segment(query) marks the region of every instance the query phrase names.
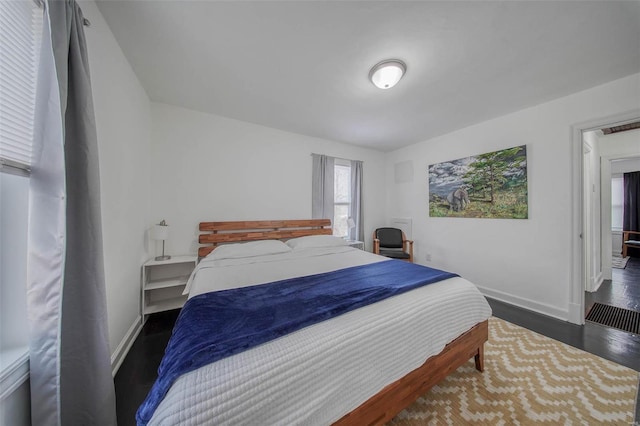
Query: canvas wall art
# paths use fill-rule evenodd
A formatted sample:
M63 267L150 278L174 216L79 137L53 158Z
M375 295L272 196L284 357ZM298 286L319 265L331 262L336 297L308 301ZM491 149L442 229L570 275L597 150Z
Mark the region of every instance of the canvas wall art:
M526 145L431 165L428 169L429 189L429 217L499 218L504 219L528 219L527 163Z

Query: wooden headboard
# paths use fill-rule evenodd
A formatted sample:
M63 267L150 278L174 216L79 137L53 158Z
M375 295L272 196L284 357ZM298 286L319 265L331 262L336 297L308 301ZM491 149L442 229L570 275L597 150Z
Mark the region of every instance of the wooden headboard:
M267 221L239 221L217 222L201 222L198 229L202 232L199 236L199 243L206 246L198 248L198 257L204 257L215 249L217 245L225 243L275 239L286 239L314 235L332 235L331 219L312 219L310 220L289 220Z

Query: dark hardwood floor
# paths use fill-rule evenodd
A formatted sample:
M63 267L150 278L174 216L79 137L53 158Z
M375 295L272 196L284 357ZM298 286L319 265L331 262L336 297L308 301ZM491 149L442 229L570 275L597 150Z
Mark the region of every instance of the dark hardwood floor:
M586 313L592 307L593 303L597 302L636 311L640 311L640 257L631 257L629 260L625 269L612 268L612 280L606 280L602 283L597 292L591 293L587 292L585 296L585 303Z
M640 372L640 336L592 323L581 326L576 325L494 300L488 299L495 316L625 366ZM118 424L122 426L135 425L135 412L146 396L156 377L156 372L179 311L175 310L151 316L127 355L115 378ZM597 302L606 303L637 310L640 302L640 258L632 258L625 270L614 269L613 280L603 284L597 293L593 293L586 304ZM640 420L640 403L636 403L636 421Z
M136 425L135 414L138 408L142 403L157 377L157 370L172 332L173 326L179 313L179 309L166 312L154 314L150 316L131 348L119 369L114 379L116 395L117 420L119 426Z

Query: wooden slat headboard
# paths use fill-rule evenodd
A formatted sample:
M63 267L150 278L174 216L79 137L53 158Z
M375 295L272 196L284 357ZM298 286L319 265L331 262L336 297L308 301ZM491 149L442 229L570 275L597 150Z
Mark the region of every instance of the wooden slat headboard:
M203 233L199 235L199 243L205 246L198 249L198 256L203 257L215 249L217 245L225 243L240 242L274 239L287 239L312 235L332 235L331 223L330 219L312 219L308 220L288 220L266 221L239 221L217 222L200 222L199 229Z

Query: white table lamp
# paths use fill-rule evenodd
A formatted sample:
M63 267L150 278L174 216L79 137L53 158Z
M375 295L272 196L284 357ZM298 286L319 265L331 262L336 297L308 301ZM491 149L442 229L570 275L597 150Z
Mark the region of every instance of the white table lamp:
M169 236L169 227L164 219L158 224L157 224L152 228L151 233L151 238L155 240L162 240L162 255L154 258L157 261L167 260L171 258L171 256L165 254L165 240L167 240Z

